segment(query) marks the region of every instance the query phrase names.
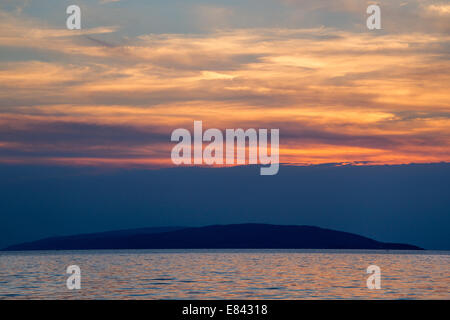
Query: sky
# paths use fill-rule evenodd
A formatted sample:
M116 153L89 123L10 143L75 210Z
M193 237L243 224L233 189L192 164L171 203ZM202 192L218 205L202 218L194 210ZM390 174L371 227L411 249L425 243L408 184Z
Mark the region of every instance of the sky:
M247 222L313 225L361 234L380 241L405 242L432 249L450 249L450 184L450 3L446 1L418 0L385 0L376 2L381 7L381 30L368 30L366 26L366 7L374 1L349 0L315 1L289 0L182 0L168 1L132 0L65 1L47 0L0 0L0 247L47 236L155 226L198 226L210 224ZM175 143L170 141L171 133L178 128L192 129L195 120L202 121L204 128L280 129L280 169L277 176L263 177L251 166L227 168L173 168L170 156ZM66 30L66 7L74 4L81 7L81 30Z
M280 162L291 164L351 163L396 164L441 162L450 160L450 5L448 1L380 1L382 30L366 29L366 8L371 2L348 0L326 1L264 0L252 1L146 1L140 0L100 1L0 0L0 163L144 167L170 167L171 133L176 128L192 129L194 120L202 120L204 128L280 128ZM82 14L82 30L66 30L66 7L71 4L79 4Z
M144 168L122 169L97 167L8 165L0 165L0 247L53 236L160 226L199 226L241 223L264 223L288 225L309 225L354 233L385 242L408 243L428 249L450 250L450 183L450 164L438 164L388 165L339 165L281 166L278 174L273 176L259 176L259 166L239 166L222 168L196 167L182 167L151 170Z

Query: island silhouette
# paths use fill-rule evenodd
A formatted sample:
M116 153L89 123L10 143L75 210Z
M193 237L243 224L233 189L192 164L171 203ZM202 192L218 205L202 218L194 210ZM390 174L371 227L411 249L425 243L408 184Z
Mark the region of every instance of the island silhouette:
M55 237L13 245L2 250L9 251L44 250L91 250L114 249L365 249L388 250L424 250L417 246L409 244L380 242L360 235L312 226L257 224L233 224L231 225L215 225L200 227L167 227L145 228Z

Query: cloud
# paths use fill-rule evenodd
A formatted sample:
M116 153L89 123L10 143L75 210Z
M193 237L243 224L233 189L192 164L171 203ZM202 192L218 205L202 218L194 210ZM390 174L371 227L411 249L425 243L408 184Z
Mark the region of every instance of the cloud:
M430 4L432 5L428 5L426 8L430 13L434 13L441 16L441 15L446 16L450 15L450 5L446 4Z
M100 4L105 4L109 3L120 2L120 0L100 0Z
M196 22L199 27L204 30L214 30L226 28L231 26L231 18L234 13L232 9L228 7L223 7L211 5L206 5L202 4L200 5L195 5L192 10L193 10L193 14L196 18Z
M284 162L307 163L366 161L373 163L391 163L448 161L450 146L450 93L449 35L439 33L426 27L421 31L400 32L382 33L322 27L310 28L230 28L198 34L143 34L133 37L117 36L118 28L102 27L91 28L77 34L54 28L43 22L24 23L20 15L1 12L0 47L12 49L0 59L0 113L5 130L0 130L0 153L4 159L39 161L74 161L81 160L93 163L142 161L143 156L152 161L169 162L170 132L179 127L191 128L193 120L203 120L206 127L229 128L280 128ZM349 1L342 7L332 4L331 11L345 10L349 15L358 11L359 4ZM424 17L426 9L408 2L403 8ZM17 59L18 53L26 49L27 54L42 53L31 58ZM322 7L325 1L306 5L309 11ZM301 6L301 2L289 1L286 6Z

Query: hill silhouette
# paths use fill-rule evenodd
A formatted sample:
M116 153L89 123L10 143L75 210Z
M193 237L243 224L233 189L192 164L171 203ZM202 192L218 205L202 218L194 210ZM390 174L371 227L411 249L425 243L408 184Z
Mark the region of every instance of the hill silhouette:
M278 225L262 224L236 224L234 225L216 225L192 228L175 227L159 228L147 228L59 237L54 237L10 246L4 249L8 251L37 250L81 250L104 249L364 249L421 250L418 246L406 244L380 242L360 235L311 226Z

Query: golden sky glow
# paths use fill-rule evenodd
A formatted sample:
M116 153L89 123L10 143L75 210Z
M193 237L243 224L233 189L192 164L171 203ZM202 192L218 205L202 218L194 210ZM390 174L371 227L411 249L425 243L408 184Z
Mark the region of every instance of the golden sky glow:
M353 29L318 26L307 28L270 27L238 28L225 24L223 28L201 33L143 33L132 37L116 35L121 29L120 21L73 32L18 10L0 10L0 156L1 162L165 166L170 165L170 132L179 127L192 129L194 120L202 120L204 128L280 128L280 159L282 163L303 164L339 162L366 162L380 164L450 161L450 46L448 5L431 3L417 7L424 20L434 18L433 29L412 27L411 31L388 29L392 22L386 21L386 30L376 33L364 29L364 21ZM203 10L200 14L218 14L223 24L232 11ZM351 5L345 13L356 15L358 11ZM285 5L295 6L297 2L281 1Z

